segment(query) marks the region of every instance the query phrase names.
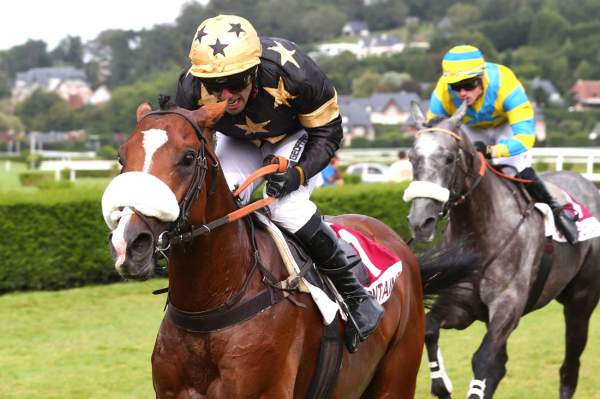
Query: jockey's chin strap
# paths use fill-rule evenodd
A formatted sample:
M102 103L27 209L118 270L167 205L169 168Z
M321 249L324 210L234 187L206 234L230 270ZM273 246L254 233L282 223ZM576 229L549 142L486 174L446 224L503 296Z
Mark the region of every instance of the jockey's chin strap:
M189 242L198 236L208 234L213 230L228 223L238 220L248 215L257 210L266 207L277 200L273 197L266 197L266 198L253 202L222 217L206 224L191 227L188 232L181 232L174 234L169 231L165 231L159 235L156 246L157 250L162 252L167 250L171 244L179 244ZM239 197L240 194L255 181L267 175L278 172L284 172L287 168L287 159L283 157L274 157L272 163L258 169L249 176L233 193L234 197Z

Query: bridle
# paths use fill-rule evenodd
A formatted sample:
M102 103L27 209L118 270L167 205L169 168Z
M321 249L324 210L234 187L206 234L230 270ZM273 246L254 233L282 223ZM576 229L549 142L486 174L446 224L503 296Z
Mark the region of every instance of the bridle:
M464 176L463 183L470 177L475 179L466 192L461 192L462 188L456 187L459 183L458 174L454 173L448 188L450 195L449 199L444 203L440 212L440 216L444 217L448 214L449 210L463 203L480 183L485 173L487 162L481 153L469 151L462 145L463 139L460 135L448 129L435 127L420 129L415 136L428 132L437 133L442 133L448 135L454 139L459 149L453 162L455 166ZM480 167L478 173L474 173L471 169L467 167L465 162L462 162L461 153L470 155L471 163L475 164L474 160L478 157L480 161Z
M142 120L149 116L158 115L178 115L187 121L193 128L200 142L200 147L196 155L194 162L194 170L191 181L182 199L179 203L180 210L178 218L173 222L171 228L160 233L157 238L153 240L155 248L155 253L160 253L166 257L165 252L169 249L172 244L177 244L191 241L195 236L208 233L212 230L210 224L196 227L187 227L191 209L193 204L197 200L206 177L208 169L208 157L211 161L212 181L211 187L207 190L210 197L214 191L214 184L217 171L220 165L216 155L209 149L207 140L202 133L201 129L196 122L184 113L174 110L156 110L149 112L142 117ZM149 224L146 217L136 210L133 211L148 225Z

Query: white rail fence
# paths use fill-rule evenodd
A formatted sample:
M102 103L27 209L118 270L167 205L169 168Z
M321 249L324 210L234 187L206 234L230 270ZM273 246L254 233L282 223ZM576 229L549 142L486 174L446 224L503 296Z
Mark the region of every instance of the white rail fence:
M55 180L60 180L62 170L69 170L69 180L75 181L77 171L90 170L110 170L117 166L117 161L105 160L68 160L47 161L42 161L40 165L40 170L54 171Z
M585 170L581 173L588 179L596 183L600 183L600 174L594 171L594 165L600 162L600 148L582 148L560 147L537 147L529 151L528 156L532 157L532 161L534 165L541 162L553 165L551 169L559 171L564 169L565 164L572 164L585 165ZM395 161L399 150L404 150L408 152L409 148L380 148L376 149L342 149L338 151L338 156L342 164L347 165L360 162L368 162L391 163ZM596 169L600 172L600 164Z

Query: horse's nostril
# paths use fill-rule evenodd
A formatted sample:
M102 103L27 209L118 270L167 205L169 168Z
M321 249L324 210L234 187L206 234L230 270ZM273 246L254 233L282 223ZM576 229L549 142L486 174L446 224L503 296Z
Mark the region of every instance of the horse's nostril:
M132 253L137 254L142 254L147 252L150 248L152 244L152 236L147 233L140 233L136 238L130 245Z
M436 219L433 217L429 217L422 223L421 228L425 230L426 229L433 227L432 225L436 225L435 224Z

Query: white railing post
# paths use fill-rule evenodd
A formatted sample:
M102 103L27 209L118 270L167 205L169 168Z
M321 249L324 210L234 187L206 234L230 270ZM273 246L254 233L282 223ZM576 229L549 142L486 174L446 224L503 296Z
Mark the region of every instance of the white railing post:
M556 159L556 171L561 171L563 170L564 156L561 154L559 154Z

